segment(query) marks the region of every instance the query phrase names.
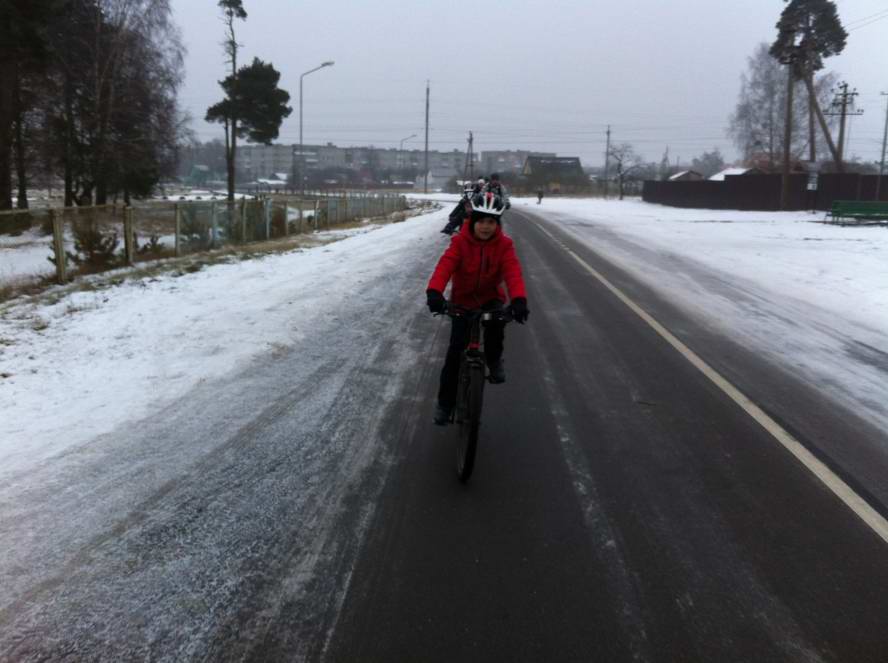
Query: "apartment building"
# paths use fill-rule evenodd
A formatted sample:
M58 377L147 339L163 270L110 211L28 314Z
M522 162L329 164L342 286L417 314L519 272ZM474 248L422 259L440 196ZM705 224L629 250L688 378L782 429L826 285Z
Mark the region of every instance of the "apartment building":
M425 167L425 155L423 149L401 150L394 148L379 148L368 146L341 147L328 143L324 145L304 145L300 156L299 145L246 145L238 147L236 160L239 179L250 181L271 177L277 173L290 173L299 167L302 157L306 172L334 168L341 168L358 171L366 170L379 171L412 171L419 174ZM449 173L449 176L461 175L465 166L465 153L455 149L448 152L429 150L429 171L436 173Z
M523 150L502 150L500 151L482 151L477 168L482 175L488 175L492 173L498 173L502 174L507 173L520 174L528 157L556 157L555 153L529 151Z

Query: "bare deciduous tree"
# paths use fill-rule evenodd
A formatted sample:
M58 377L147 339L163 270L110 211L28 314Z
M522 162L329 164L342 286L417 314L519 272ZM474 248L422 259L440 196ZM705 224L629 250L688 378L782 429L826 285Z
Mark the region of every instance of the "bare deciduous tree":
M779 161L784 147L783 114L786 103L786 89L785 76L780 63L770 55L768 45L762 42L748 59L748 70L741 75L741 84L736 107L729 121L728 133L748 164L752 165L753 158L758 161L755 165L773 169ZM804 95L795 94L793 105L793 126L810 130L809 105ZM821 106L829 103L831 89L837 80L836 74L829 72L816 78L814 84L815 93ZM810 149L810 137L813 132L800 130L794 133L790 148L793 159L801 159L806 149ZM815 149L826 149L825 140L822 134L814 133L816 142Z
M611 147L610 151L608 152L609 156L614 162L616 166L616 176L618 181L619 191L619 199L624 200L625 180L628 175L641 166L642 162L641 158L636 154L632 145L628 143L621 143Z

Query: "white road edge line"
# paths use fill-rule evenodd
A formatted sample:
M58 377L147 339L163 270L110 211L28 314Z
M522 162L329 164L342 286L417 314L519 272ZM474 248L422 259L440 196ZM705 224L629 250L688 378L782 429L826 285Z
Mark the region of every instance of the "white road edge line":
M888 544L888 522L849 486L789 433L739 390L613 284L566 245L538 224L533 224L542 232L563 249L577 262L653 329L768 432L811 472L884 541Z

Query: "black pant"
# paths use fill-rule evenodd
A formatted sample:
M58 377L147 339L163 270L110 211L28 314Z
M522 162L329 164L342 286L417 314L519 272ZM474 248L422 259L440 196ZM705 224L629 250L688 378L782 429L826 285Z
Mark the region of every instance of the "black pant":
M463 318L452 318L451 336L443 368L441 372L438 399L438 404L451 409L455 404L458 385L459 369L462 354L469 342L470 322ZM496 363L501 357L503 352L505 323L498 321L490 321L483 326L485 356L489 365ZM482 307L489 310L503 307L501 302L495 300Z

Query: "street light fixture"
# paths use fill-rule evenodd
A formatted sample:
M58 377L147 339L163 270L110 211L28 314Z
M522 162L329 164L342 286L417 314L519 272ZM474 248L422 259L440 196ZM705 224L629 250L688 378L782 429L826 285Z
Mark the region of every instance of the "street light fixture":
M411 134L411 135L407 137L400 140L400 145L399 150L403 150L403 143L408 140L416 137L416 134Z
M299 96L299 140L300 170L299 174L300 180L300 190L302 195L304 195L304 173L305 161L303 145L303 80L305 76L324 68L335 65L333 61L324 61L321 65L303 73L300 77Z
M403 154L402 156L404 142L408 140L416 137L416 134L411 134L411 135L400 140L398 156L399 168L403 168Z

